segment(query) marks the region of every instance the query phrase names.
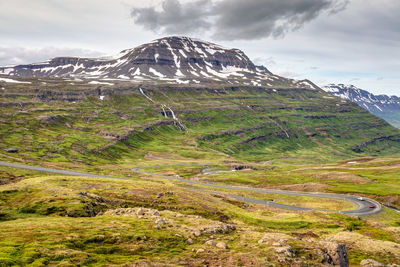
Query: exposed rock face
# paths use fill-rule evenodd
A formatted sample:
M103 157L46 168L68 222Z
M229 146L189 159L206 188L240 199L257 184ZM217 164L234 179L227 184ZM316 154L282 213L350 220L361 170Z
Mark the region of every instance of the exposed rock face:
M322 247L323 245L324 257L324 261L329 264L335 265L339 265L341 267L348 267L349 265L349 260L346 245L333 242L321 242Z
M396 96L380 95L375 95L367 91L358 88L352 85L334 84L327 85L321 88L330 94L347 100L352 101L373 114L386 120L396 126L400 128L400 97Z
M277 84L288 84L315 89L315 85L308 81L296 81L271 74L264 66L256 66L240 49L230 49L211 43L185 37L166 37L132 49L127 49L112 57L92 59L91 58L61 57L54 58L46 62L35 64L21 65L9 67L0 67L0 73L13 76L78 78L131 80L140 82L147 81L162 81L166 83L199 83L206 82L235 84L239 83L256 86Z

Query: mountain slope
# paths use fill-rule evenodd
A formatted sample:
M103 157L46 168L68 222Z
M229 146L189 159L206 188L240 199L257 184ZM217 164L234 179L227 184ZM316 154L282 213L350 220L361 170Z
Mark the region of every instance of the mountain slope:
M29 84L3 84L5 90L0 90L0 105L2 126L0 130L0 151L7 156L5 151L10 148L18 149L17 155L26 159L56 162L73 162L92 163L117 162L126 158L133 160L145 159L147 155L158 154L168 155L172 158L190 158L207 160L223 156L248 161L263 161L281 157L308 158L315 160L329 161L352 157L375 155L392 155L400 152L400 131L351 102L331 97L324 92L307 88L274 88L247 86L217 85L156 85L152 84L134 85L128 82L111 85L90 85L85 82L71 84L62 80L41 78L40 81Z
M203 82L241 84L260 86L285 85L292 86L299 82L290 79L286 79L272 74L264 66L255 66L241 50L225 48L215 44L185 37L166 37L132 49L128 49L112 57L95 59L71 57L58 57L42 63L4 67L0 68L0 74L30 77L68 77L111 80L109 79L132 80L139 82L153 81L169 83L198 84ZM305 82L302 86L313 86Z
M347 85L339 84L337 85L333 84L328 85L321 88L330 94L331 94L353 102L375 115L384 119L395 126L400 128L400 97L395 96L379 95L375 95L367 91L358 88L352 85Z

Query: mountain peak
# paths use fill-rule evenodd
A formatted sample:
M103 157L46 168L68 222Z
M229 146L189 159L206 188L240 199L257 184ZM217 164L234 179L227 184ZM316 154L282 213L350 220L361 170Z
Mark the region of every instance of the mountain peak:
M353 102L357 104L368 111L386 120L396 126L400 128L400 97L395 96L379 95L375 95L365 90L358 88L354 85L334 84L330 84L321 88L330 94Z
M193 38L180 36L171 36L158 39L131 49L127 49L114 56L98 58L58 57L42 63L13 66L0 68L0 74L4 74L16 76L41 77L80 78L91 79L112 80L116 79L137 82L150 81L154 82L191 84L208 83L240 84L256 86L268 86L277 85L309 87L315 89L313 85L304 81L295 81L274 75L262 66L256 66L246 55L243 51L233 48L228 48L212 43Z

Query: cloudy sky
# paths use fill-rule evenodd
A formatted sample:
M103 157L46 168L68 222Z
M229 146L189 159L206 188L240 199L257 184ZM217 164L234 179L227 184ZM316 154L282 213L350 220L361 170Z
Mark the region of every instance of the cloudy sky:
M400 94L400 0L216 0L41 0L0 0L0 65L6 65L37 62L56 56L86 56L91 57L114 54L124 49L133 47L161 37L172 35L183 35L198 38L241 49L257 64L266 65L272 72L288 77L299 79L308 78L320 85L331 83L339 83L352 84L375 93Z

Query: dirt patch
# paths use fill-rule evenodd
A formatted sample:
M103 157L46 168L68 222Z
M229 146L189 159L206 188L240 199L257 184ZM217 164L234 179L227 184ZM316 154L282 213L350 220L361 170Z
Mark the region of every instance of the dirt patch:
M366 184L372 182L368 180L353 173L341 172L328 172L324 173L314 174L313 176L320 179L329 179L338 180L341 182L351 183L362 184Z

